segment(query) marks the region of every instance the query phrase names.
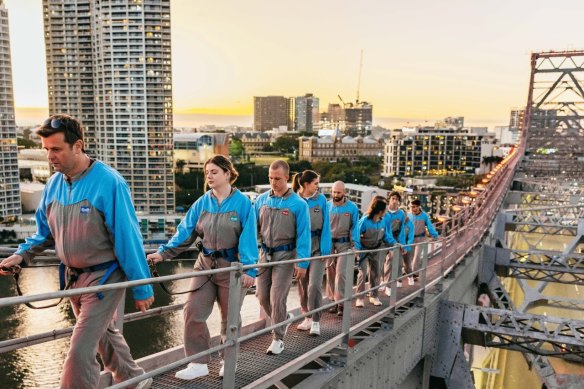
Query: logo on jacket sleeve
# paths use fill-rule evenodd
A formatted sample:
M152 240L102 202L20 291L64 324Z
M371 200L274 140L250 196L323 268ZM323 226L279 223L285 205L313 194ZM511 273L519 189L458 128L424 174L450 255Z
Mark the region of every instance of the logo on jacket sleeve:
M89 214L90 212L90 207L88 206L81 206L80 209L80 213L83 214Z
M287 216L289 215L289 211L287 210L283 210L282 213L282 215Z

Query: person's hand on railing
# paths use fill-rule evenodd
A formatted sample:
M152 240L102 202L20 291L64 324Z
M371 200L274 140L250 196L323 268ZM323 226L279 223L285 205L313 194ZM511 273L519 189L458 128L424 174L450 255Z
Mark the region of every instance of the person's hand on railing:
M154 297L151 297L146 299L140 300L136 300L135 303L136 309L140 310L141 312L145 312L146 310L150 308L154 301Z
M156 253L152 253L147 255L147 261L152 263L155 264L161 261L163 261L163 258L161 254L157 252Z
M0 275L6 276L7 275L13 275L15 271L19 264L23 261L23 257L17 254L14 254L7 258L6 258L0 262Z

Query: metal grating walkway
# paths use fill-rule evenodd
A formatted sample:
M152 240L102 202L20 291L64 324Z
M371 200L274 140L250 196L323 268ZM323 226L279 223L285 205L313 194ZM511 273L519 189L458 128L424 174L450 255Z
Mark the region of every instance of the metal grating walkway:
M286 349L279 355L267 355L266 351L272 339L272 334L262 335L241 344L240 353L236 375L235 387L239 388L250 384L318 346L337 335L341 333L342 317L326 312L321 315L321 336L310 336L308 331L299 331L295 328L300 322L300 320L291 324L284 339ZM178 379L174 377L174 373L185 366L155 377L152 388L222 388L222 381L218 375L220 364L220 358L216 354L209 365L210 374L208 376L188 381ZM351 325L359 323L376 313L389 306L389 298L383 294L380 298L384 302L382 306L375 307L366 300L365 308L351 308ZM412 286L405 286L397 291L399 298L408 295L419 287L419 282ZM307 360L307 364L311 362Z

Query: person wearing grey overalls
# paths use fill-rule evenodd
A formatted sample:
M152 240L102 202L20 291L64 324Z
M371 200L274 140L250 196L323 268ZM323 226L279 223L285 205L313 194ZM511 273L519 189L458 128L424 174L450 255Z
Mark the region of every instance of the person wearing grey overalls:
M330 215L330 219L333 250L333 254L340 254L336 258L332 258L327 261L326 270L326 293L330 300L335 301L339 301L344 298L345 282L346 282L344 270L346 262L354 255L350 250L354 248L359 239L359 232L358 228L359 216L359 211L356 205L352 201L347 198L346 193L345 185L342 181L338 181L333 184L331 194L331 199L328 203L328 207ZM343 312L343 306L340 302L338 305L332 307L329 312L334 313L341 316Z
M421 201L416 199L410 203L411 212L407 215L414 227L414 245L426 241L426 229L432 238L438 238L439 235L426 212L421 209ZM413 250L407 253L409 256L412 270L415 271L419 270L419 264L421 252L421 245L416 245ZM419 274L414 274L413 279L409 279L410 285L419 277Z
M319 178L318 174L311 170L306 170L301 173L295 174L292 181L292 189L306 201L309 207L310 217L311 249L311 257L330 255L331 251L332 241L327 201L323 194L318 192ZM311 260L307 271L297 270L298 289L302 314L317 309L322 305L322 285L326 259ZM314 336L320 335L320 322L321 312L319 311L306 318L297 326L297 330L307 331Z
M254 205L258 219L258 228L261 241L261 252L260 263L274 263L297 258L301 259L310 257L311 244L309 211L307 203L288 187L289 169L287 162L280 160L276 160L269 167L269 180L271 189L257 197ZM293 317L292 313L287 313L287 307L286 303L292 281L294 270L294 264L280 264L260 268L257 278L257 297L263 310L271 320L271 324L275 325ZM267 354L280 354L284 349L283 339L288 326L279 326L272 331L273 339L267 350ZM305 261L297 264L297 268L304 271L308 268L309 262Z
M408 218L405 210L399 208L401 200L400 192L394 191L389 194L389 202L387 211L384 217L386 225L386 229L390 230L394 239L401 245L408 245L413 243L414 235L413 226ZM383 266L383 274L382 283L386 284L390 281L391 277L393 256L394 250L390 250L387 254ZM412 273L411 262L406 260L406 253L411 250L411 246L406 246L401 249L402 258L406 274ZM385 292L386 296L391 296L391 285L387 285L380 288L380 292ZM397 288L402 287L402 281L397 281ZM398 276L401 276L401 265L399 263Z
M90 158L85 152L82 125L77 119L65 114L56 114L47 119L37 131L50 163L55 171L44 188L42 198L35 214L37 229L36 233L19 246L16 253L0 262L0 275L12 274L1 270L21 264L25 266L34 261L34 257L47 249L55 249L61 263L60 269L61 289L74 289L126 281L135 281L149 278L150 274L144 254L143 243L128 184L118 172L104 163ZM97 388L100 380L100 365L95 356L99 354L106 370L111 372L115 384L144 374L144 370L137 365L121 332L116 328L113 318L124 295L124 288L107 291L77 295L70 298L71 306L76 319L60 381L60 388ZM137 309L145 312L154 301L152 285L143 285L132 288ZM131 387L142 389L150 387L153 378L148 378Z
M369 206L367 213L360 218L359 225L360 240L356 247L357 250L377 249L385 246L383 245L391 246L397 243L392 236L390 231L386 227L384 217L387 205L386 201L378 196L373 198ZM377 286L380 278L380 268L388 251L378 251L370 253L363 253L359 255L358 268L358 274L356 292L359 293L365 291L365 283L368 274L370 288ZM370 292L369 300L371 304L378 306L383 305L378 297L378 288ZM356 307L364 307L364 297L358 297L356 301Z
M170 241L159 248L157 253L148 255L148 259L155 263L164 259L171 259L187 249L200 237L199 254L193 270L199 271L230 267L232 262L238 261L245 265L256 264L258 260L257 231L255 211L248 197L232 186L238 177L238 173L230 160L222 155L217 155L204 162L205 183L210 189L192 205L187 214L177 228L177 231ZM240 293L242 303L248 288L253 286L257 270L249 269L243 274L241 291L229 291L230 272L226 272L207 276L197 276L192 279L190 286L190 292L184 307L184 347L186 356L191 356L204 351L210 348L210 333L206 322L212 311L216 300L221 314L221 341L225 342L228 310L229 293ZM209 374L208 366L211 356L204 356L194 360L185 368L175 374L176 378L189 380ZM222 360L219 375L224 376L224 364Z

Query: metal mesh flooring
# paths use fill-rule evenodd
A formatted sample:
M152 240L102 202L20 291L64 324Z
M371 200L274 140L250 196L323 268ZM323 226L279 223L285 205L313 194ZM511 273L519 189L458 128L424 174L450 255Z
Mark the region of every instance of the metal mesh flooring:
M321 315L321 336L310 336L307 331L298 331L296 328L300 321L292 323L284 339L285 349L280 355L267 355L266 351L272 340L272 334L266 334L245 342L241 346L235 385L238 388L245 386L268 374L339 334L342 326L342 317L326 312ZM187 381L178 379L174 377L176 371L184 368L184 366L154 378L153 388L222 388L222 380L218 375L220 364L219 355L213 357L209 367L209 376ZM366 301L364 308L352 308L351 313L351 324L353 325L362 321L383 309L388 307L390 298L383 295L379 297L384 306L373 306ZM400 298L412 292L419 287L419 283L413 286L405 286L397 291Z
M292 323L284 339L285 349L280 355L267 355L266 351L272 340L272 334L266 334L255 338L241 344L235 383L235 387L239 388L250 384L288 363L337 335L341 333L342 317L324 311L321 317L321 336L310 336L307 331L299 331L295 329L301 320ZM220 356L214 355L209 365L209 376L187 381L178 379L174 377L175 372L185 367L186 365L155 377L151 388L222 388L222 381L218 374L220 366ZM381 292L379 299L383 302L382 306L373 306L365 298L365 307L357 308L353 305L351 312L351 326L361 322L389 306L389 298ZM438 265L440 258L435 257L429 261L427 276L428 282L440 276L442 269ZM405 279L403 287L398 289L397 301L421 289L420 280L410 287ZM398 316L410 309L412 303L408 303L397 308L395 314ZM448 266L455 264L456 258L450 258L443 266ZM443 247L447 252L455 249Z

